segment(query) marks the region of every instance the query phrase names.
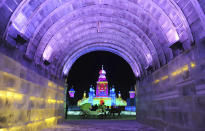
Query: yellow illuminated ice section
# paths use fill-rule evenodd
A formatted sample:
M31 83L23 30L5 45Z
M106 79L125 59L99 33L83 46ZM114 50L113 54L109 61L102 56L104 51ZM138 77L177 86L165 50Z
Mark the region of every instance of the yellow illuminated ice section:
M180 74L182 71L183 70L179 69L171 73L171 76L175 76Z
M184 71L187 71L189 68L187 64L186 65L182 67L183 72Z
M26 126L16 126L18 127L13 127L9 128L9 131L21 131L26 128L24 127Z
M164 80L168 79L168 75L164 76L160 79L162 80Z
M155 84L159 83L160 80L158 79L154 81Z
M49 87L56 88L58 86L56 84L50 81L49 80L48 85Z
M54 99L48 98L47 102L50 104L55 104L56 102L56 100Z
M32 101L44 101L44 99L43 98L31 96L30 99Z
M21 101L23 97L23 94L15 93L16 92L4 91L0 91L0 97L5 99L12 100L14 99L16 101Z
M64 88L60 86L58 88L63 91L64 91Z
M0 129L0 131L9 131L5 128L1 128L3 129Z
M59 104L63 104L65 102L62 100L57 100L58 105Z
M173 77L178 75L185 71L188 71L189 69L188 65L187 64L185 65L181 68L180 68L175 71L171 73L171 77L172 75Z
M46 125L49 127L53 126L57 124L57 118L55 117L50 117L52 118L45 119Z
M56 124L59 118L58 115L63 115L63 109L62 109L64 101L63 102L64 95L63 91L61 91L64 87L56 88L61 86L49 80L30 70L13 60L6 57L2 59L8 60L7 63L11 65L7 68L12 68L17 75L11 73L5 72L0 70L0 116L2 120L0 122L0 131L38 131L44 128L48 128ZM33 82L19 77L20 73L21 73L35 77L40 77L47 83L42 85L38 83Z
M62 100L50 99L52 98L45 99L38 97L31 96L29 99L32 101L36 101L40 102L47 101L48 104L56 104L54 103L62 104L65 102Z
M48 82L49 87L51 86L51 88L47 88L46 88L45 92L49 92L45 96L40 94L34 94L39 96L29 96L31 95L33 90L38 90L35 88L42 89L40 88L45 89L40 85L38 85L18 77L12 74L5 72L0 71L0 99L1 105L0 115L1 117L6 119L6 122L0 123L0 127L1 127L0 131L38 131L44 128L47 128L57 124L57 122L60 117L56 117L56 113L59 111L58 107L60 106L56 105L52 105L52 107L47 104L62 104L65 102L62 100L60 100L61 96L63 97L62 91L54 89L50 89L52 88L56 86L57 87L55 83L50 83ZM28 93L27 94L23 94L19 93L21 91L21 87L22 89L29 88L30 88ZM31 100L34 108L28 109L27 108L27 107L30 102ZM22 84L23 82L26 86L28 83L28 87L24 87L22 88ZM42 109L38 107L42 105L45 105L46 107ZM23 104L25 105L21 106L18 104ZM46 97L47 95L52 97ZM59 100L58 100L54 98L59 98ZM11 81L13 83L8 83ZM63 89L62 86L61 89ZM24 98L29 98L27 99Z
M0 131L29 131L27 130L31 131L29 130L34 131L38 131L44 128L46 128L51 127L57 125L58 118L59 119L63 117L59 116L55 116L57 117L52 117L40 120L35 122L35 121L32 122L26 125L19 126L15 126L10 128L4 128L0 129ZM38 117L37 115L36 117Z
M193 68L197 65L193 62L190 63L191 67L192 68Z
M170 74L173 78L174 77L180 74L189 70L189 66L190 65L186 64L184 66L174 71ZM160 82L160 80L162 81L168 79L169 77L170 76L167 75L163 76L161 79L157 79L152 83L156 84ZM193 68L197 65L193 62L190 63L191 68Z

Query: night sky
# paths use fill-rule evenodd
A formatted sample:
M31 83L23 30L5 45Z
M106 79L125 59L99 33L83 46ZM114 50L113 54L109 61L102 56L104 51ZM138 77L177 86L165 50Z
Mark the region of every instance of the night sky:
M76 101L80 99L82 99L83 93L85 91L88 93L90 85L92 85L96 88L96 81L98 80L99 74L100 69L101 71L102 65L103 65L106 72L106 77L108 81L109 90L112 85L114 85L115 86L116 92L120 91L122 95L122 98L126 100L129 96L129 91L134 85L136 81L135 82L135 77L130 66L129 65L124 59L119 56L109 52L99 51L95 52L92 52L84 55L79 58L73 65L68 75L68 83L69 87L73 86L75 91L75 97Z

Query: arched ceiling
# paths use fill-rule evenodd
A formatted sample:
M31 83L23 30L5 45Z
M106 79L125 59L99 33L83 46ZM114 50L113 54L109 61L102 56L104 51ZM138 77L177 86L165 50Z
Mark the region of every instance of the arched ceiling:
M172 50L169 47L173 44L179 41L183 44L183 49L189 49L191 44L199 34L195 35L198 31L192 26L197 22L203 33L205 28L204 23L204 14L203 14L199 4L196 0L134 0L9 0L0 2L0 13L5 7L10 14L4 32L4 38L9 41L9 37L14 36L14 37L19 33L23 36L29 39L26 49L25 55L36 63L41 65L46 69L52 69L54 74L60 77L64 74L68 73L71 66L80 56L92 51L100 50L104 50L112 52L122 57L129 63L137 77L146 74L146 69L151 66L154 69L159 68L173 58ZM44 59L50 61L52 65L46 66L43 64ZM7 18L5 14L3 17Z

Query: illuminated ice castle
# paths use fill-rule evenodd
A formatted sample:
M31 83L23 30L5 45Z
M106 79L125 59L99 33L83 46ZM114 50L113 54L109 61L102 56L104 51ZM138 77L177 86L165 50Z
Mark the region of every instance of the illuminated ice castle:
M97 104L98 105L104 102L106 106L125 106L127 105L126 101L121 98L121 95L119 91L118 96L117 98L116 96L115 89L113 86L109 91L108 86L108 82L105 75L106 75L106 73L102 65L102 70L100 70L99 75L100 75L97 82L96 93L95 90L91 85L89 92L89 96L87 99L86 94L86 92L84 92L83 99L78 101L78 106L79 106L85 103L91 103L93 105Z

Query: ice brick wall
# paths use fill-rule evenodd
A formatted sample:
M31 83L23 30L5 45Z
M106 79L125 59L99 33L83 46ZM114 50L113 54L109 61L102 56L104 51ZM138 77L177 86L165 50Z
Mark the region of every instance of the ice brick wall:
M205 1L203 0L198 0L198 1L200 5L203 10L204 14L205 12Z
M1 130L11 130L18 131L18 130L22 131L37 130L55 125L62 117L63 119L64 88L60 86L30 70L26 68L19 63L8 57L0 53L0 126Z
M139 100L136 111L137 113L137 120L158 127L167 131L198 131L205 130L205 124L204 126L205 116L205 59L198 56L197 50L195 48L188 51L179 56L174 59L169 63L151 75L145 78L140 82L139 93Z

